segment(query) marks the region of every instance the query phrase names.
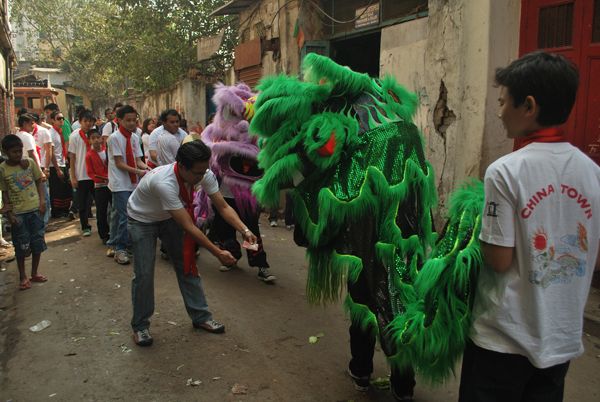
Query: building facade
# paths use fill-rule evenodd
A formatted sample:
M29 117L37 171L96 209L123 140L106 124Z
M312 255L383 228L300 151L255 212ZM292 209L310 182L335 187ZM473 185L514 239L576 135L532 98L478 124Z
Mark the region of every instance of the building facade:
M420 106L415 119L423 134L427 156L434 166L442 207L449 192L470 176L481 177L491 162L512 150L515 144L507 139L497 113L498 90L494 84L494 72L497 67L505 66L520 55L536 49L562 52L579 66L581 73L580 96L568 130L569 140L600 163L600 106L597 93L586 88L598 86L597 45L600 26L600 0L319 0L284 2L273 0L235 0L214 11L214 15L239 14L240 45L236 48L233 80L242 80L254 86L261 76L277 73L298 74L303 55L311 51L327 55L337 62L373 76L392 75L402 84L419 95ZM563 27L558 35L550 27Z
M8 16L8 9L7 0L2 0L0 3L1 12L0 31L0 119L0 136L8 134L12 132L14 128L13 115L13 87L12 83L13 77L13 71L16 64L16 59L11 40L10 28Z

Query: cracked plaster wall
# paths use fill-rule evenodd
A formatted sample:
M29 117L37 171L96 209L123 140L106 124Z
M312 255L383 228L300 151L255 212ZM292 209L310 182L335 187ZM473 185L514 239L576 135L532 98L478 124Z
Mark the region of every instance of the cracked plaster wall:
M517 56L519 27L519 0L429 0L429 17L382 28L381 54L380 59L381 74L391 74L401 83L419 94L420 106L415 117L415 122L423 132L426 154L434 167L440 200L440 206L444 207L449 192L469 177L482 177L487 165L500 156L511 151L512 143L506 140L501 124L497 116L497 89L493 87L493 75L496 67L504 65Z

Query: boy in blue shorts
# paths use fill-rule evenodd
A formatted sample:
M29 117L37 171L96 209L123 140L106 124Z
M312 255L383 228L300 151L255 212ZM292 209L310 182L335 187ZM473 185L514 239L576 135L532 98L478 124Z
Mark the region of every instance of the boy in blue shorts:
M42 217L46 209L44 185L41 180L42 174L38 165L30 158L23 159L23 144L20 138L15 135L7 135L2 140L2 149L7 158L0 166L0 189L7 214L11 224L13 241L20 277L20 290L26 290L31 288L31 282L43 282L48 281L46 277L38 273L38 269L41 255L47 248L44 238L44 222ZM25 259L30 253L32 257L31 277L27 277L25 270Z

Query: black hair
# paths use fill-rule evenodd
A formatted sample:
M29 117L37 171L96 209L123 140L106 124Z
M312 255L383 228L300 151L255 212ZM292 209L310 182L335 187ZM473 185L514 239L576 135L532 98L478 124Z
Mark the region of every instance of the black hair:
M185 119L181 119L180 122L180 128L181 128L185 131L187 131L187 120Z
M45 105L43 110L46 111L48 110L53 112L58 111L60 110L59 106L55 103L50 103L46 105Z
M92 112L92 111L89 110L84 108L84 109L79 112L78 115L78 120L89 120L95 122L96 119Z
M126 114L133 113L138 114L135 108L132 108L134 107L130 105L126 105L121 107L117 110L116 116L117 114L117 118L121 119L125 117Z
M13 148L18 147L23 147L23 145L22 140L16 135L10 134L5 136L2 140L1 145L3 150L7 151Z
M83 105L77 105L75 108L75 113L78 117L82 111L86 110L85 106Z
M62 114L63 113L58 110L53 111L50 115L50 118L53 119L55 119L57 115Z
M102 135L96 127L92 127L86 134L88 138L90 138L92 134L96 134L100 136Z
M163 111L160 116L160 119L163 123L167 121L168 116L174 116L178 117L179 120L181 120L181 116L177 110L173 109L168 109L164 111Z
M115 111L116 111L125 105L122 104L124 103L118 102L114 105L114 106L112 110Z
M513 99L515 108L522 105L528 96L532 96L540 108L537 121L541 126L552 126L562 124L566 122L575 102L579 80L579 74L574 64L561 55L539 51L535 51L513 61L508 67L496 69L495 79L496 83L507 88L508 92Z
M144 120L142 126L142 133L146 133L150 134L149 130L148 132L148 128L149 124L154 120L152 118L148 118Z
M24 108L20 108L17 112L17 116L20 117L21 115L28 114L28 109L23 107Z
M111 113L112 111L112 109L110 108L106 108L104 111L105 116L107 113Z
M38 123L40 121L40 117L39 114L32 112L28 114L32 117L32 118L35 123Z
M19 115L18 122L18 126L21 127L26 123L28 122L32 122L34 121L33 117L26 113L24 114Z
M187 169L191 169L196 162L203 162L209 160L211 156L211 149L205 144L202 141L198 140L196 141L192 141L182 145L178 150L176 157L176 161Z

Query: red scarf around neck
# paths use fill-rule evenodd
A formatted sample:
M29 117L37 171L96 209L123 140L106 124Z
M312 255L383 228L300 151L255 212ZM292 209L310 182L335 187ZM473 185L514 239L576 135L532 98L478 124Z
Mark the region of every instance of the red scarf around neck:
M186 232L184 235L183 251L184 267L184 275L198 276L198 270L196 264L196 243L190 234ZM180 174L177 161L174 165L174 171L179 187L179 196L183 201L187 212L193 221L194 216L193 197L193 191L191 188L188 190L183 179Z
M59 135L61 143L62 148L62 152L63 158L67 159L68 153L67 146L62 133L63 132L62 127L53 127L55 130Z
M119 132L125 137L126 141L126 161L127 165L133 168L136 168L135 159L133 152L133 149L131 144L131 140L132 132L129 131L122 126L119 127ZM133 184L137 182L137 174L129 172L130 179Z
M88 138L85 132L81 129L79 130L79 134L84 143L86 147L86 152L88 152L91 148L91 146Z
M38 138L37 140L38 130L38 125L34 123L33 128L32 135L35 141L36 149L37 154L41 164L42 163L44 163L41 160L41 148L38 144Z
M550 143L559 142L567 142L564 132L560 129L556 127L551 127L549 128L544 128L536 131L520 139L520 145L523 147L530 144L534 142Z

